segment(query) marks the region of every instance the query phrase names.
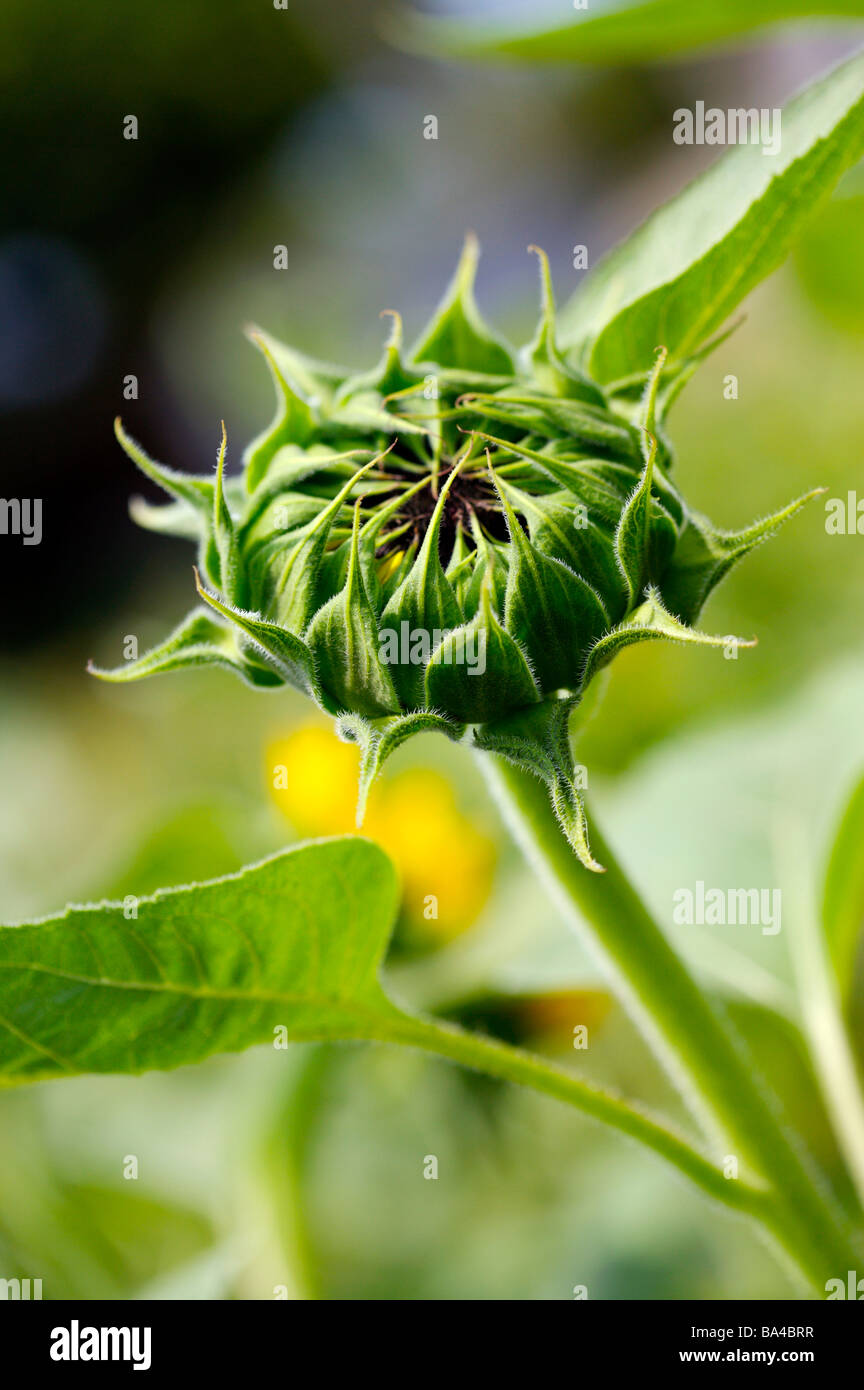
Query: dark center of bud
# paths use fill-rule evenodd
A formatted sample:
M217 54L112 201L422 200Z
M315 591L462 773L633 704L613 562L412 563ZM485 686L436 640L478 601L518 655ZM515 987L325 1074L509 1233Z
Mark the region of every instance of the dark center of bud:
M446 566L452 554L460 529L470 548L474 548L472 525L479 525L492 541L506 542L508 536L506 523L497 494L484 465L468 466L451 478L456 465L450 458L442 462L436 481L407 497L382 537L378 552L380 559L415 542L420 547L425 536L443 489L449 483L439 527L439 553L442 564ZM400 478L392 492L377 495L376 502L382 505L418 482L416 473L409 474L395 465L389 472Z

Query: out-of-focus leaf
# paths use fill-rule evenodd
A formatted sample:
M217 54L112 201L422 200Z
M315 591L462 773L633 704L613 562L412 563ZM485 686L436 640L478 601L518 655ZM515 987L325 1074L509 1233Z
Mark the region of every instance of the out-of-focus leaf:
M839 197L829 203L807 228L795 251L795 264L801 280L815 308L832 322L846 331L864 336L864 277L861 273L861 248L864 243L864 194L857 194Z
M852 1214L856 1209L856 1197L842 1158L809 1056L806 1042L798 1025L785 1015L767 1006L738 998L726 997L720 1005L736 1032L742 1037L759 1075L779 1102L784 1123L799 1136L805 1137L811 1153L830 1177L838 1197Z
M864 54L859 53L803 92L783 109L781 149L767 156L759 145L739 144L656 213L607 257L561 313L561 341L580 346L582 355L596 380L610 381L647 368L659 343L666 347L672 361L685 357L721 326L749 292L781 263L802 225L846 171L864 152Z
M525 19L514 22L510 16L483 20L437 17L401 7L387 24L390 36L403 47L432 55L534 62L643 65L717 44L728 44L771 25L816 17L832 19L864 18L863 0L633 0L629 3L595 1L562 19L563 6L532 4Z
M843 1000L848 1002L854 979L856 958L861 942L864 923L864 777L853 790L839 825L829 858L823 893L822 920L829 953Z

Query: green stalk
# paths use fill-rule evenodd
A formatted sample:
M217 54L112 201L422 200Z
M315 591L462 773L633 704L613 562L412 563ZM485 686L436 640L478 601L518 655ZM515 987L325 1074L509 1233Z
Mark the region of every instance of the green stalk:
M715 1201L764 1223L773 1219L773 1197L768 1189L725 1179L720 1167L669 1126L613 1095L520 1048L445 1023L404 1016L396 1025L389 1023L383 1038L416 1047L474 1070L525 1087L554 1098L633 1139L666 1160Z
M769 1223L772 1233L814 1287L823 1293L827 1279L842 1276L862 1258L843 1228L842 1221L805 1157L780 1125L768 1098L753 1079L746 1056L649 913L592 820L592 850L607 872L592 874L578 862L555 818L545 785L533 775L499 757L483 756L481 763L509 825L528 858L580 932L588 927L622 1000L673 1079L719 1155L735 1155L757 1183L767 1182L776 1196Z

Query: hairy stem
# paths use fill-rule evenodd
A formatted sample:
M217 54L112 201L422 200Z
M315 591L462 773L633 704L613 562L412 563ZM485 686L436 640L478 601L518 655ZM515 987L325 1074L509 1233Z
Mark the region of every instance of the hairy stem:
M555 818L545 786L531 774L499 758L486 756L481 763L517 841L574 925L589 936L621 998L678 1087L718 1154L737 1157L751 1180L768 1183L776 1196L770 1230L814 1287L823 1291L826 1281L855 1266L856 1251L838 1215L807 1160L778 1121L769 1098L755 1082L747 1058L644 905L592 821L592 850L607 872L589 873L576 859Z
M403 1016L402 1024L389 1024L385 1038L420 1048L480 1072L527 1087L561 1101L628 1136L665 1159L713 1199L763 1222L773 1218L773 1204L769 1190L725 1179L719 1166L701 1153L666 1123L659 1121L617 1097L520 1048L439 1022Z

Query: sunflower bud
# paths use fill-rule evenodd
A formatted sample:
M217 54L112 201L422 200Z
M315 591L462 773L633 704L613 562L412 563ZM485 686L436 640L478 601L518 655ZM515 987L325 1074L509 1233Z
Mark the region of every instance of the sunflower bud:
M662 347L641 376L600 387L558 348L548 262L540 251L541 315L533 341L516 354L483 323L473 297L478 245L469 237L451 286L413 351L404 353L398 315L378 366L361 374L314 361L258 331L251 333L271 372L278 401L274 421L246 450L242 477L226 478L224 426L214 478L180 473L152 461L117 425L118 439L133 461L173 498L167 507L133 503L133 518L146 527L199 541L196 581L201 603L165 642L133 664L100 675L117 681L209 662L228 666L256 686L292 685L336 718L339 735L362 745L361 810L369 783L388 755L412 734L433 729L512 759L545 779L562 826L583 863L594 869L568 741L568 718L596 673L628 644L656 638L723 646L693 626L709 594L731 566L802 506L806 497L740 533L721 532L686 506L671 478L673 456L663 428L667 409L703 355L670 364Z

